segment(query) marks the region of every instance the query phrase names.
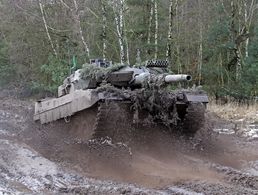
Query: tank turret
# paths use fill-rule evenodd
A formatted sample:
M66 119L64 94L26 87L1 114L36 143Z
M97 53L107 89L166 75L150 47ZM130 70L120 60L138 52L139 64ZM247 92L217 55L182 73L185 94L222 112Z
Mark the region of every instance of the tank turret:
M192 79L191 75L181 74L172 74L167 72L168 65L167 61L156 60L148 61L145 65L141 66L137 66L118 65L118 67L113 70L110 62L95 60L91 60L91 64L86 64L82 69L76 70L74 74L70 75L59 88L58 92L58 96L60 97L75 90L82 89L94 89L101 85L104 82L109 83L117 87L130 87L134 88L141 87L149 83L155 83L159 85L166 85L177 82L191 81Z

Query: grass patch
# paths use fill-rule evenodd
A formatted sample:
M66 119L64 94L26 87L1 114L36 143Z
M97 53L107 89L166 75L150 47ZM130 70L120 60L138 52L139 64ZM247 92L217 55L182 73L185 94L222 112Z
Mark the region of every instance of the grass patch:
M215 113L220 117L226 120L237 122L237 121L242 122L254 123L258 123L258 102L254 102L248 105L246 104L239 104L235 102L229 102L225 104L216 104L216 102L212 100L211 100L207 108L208 110Z

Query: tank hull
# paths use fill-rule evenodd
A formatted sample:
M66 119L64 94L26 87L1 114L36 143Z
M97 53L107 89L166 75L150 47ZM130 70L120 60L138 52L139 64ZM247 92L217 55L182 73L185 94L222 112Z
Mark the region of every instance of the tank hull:
M91 130L87 129L88 132L92 132L90 137L94 138L109 137L117 141L126 142L131 137L136 137L132 134L147 127L150 128L173 130L175 132L180 132L194 135L201 127L204 120L205 106L208 101L208 96L204 93L189 91L184 91L170 92L157 90L156 92L152 90L141 90L143 89L134 90L126 89L128 90L105 87L101 87L96 89L78 90L60 97L36 102L35 109L34 120L38 121L42 124L49 123L63 118L65 122L71 122L75 116L83 111L87 116L87 110L92 110L93 107L96 107L94 115L95 120L92 120Z

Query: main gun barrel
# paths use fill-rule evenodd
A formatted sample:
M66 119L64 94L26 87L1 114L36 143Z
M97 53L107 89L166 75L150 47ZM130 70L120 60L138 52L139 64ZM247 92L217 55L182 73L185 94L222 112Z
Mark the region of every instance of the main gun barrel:
M139 74L134 77L133 82L130 82L134 85L141 85L145 82L152 81L157 82L157 81L169 84L170 83L185 81L191 81L192 79L193 78L189 75L182 74L166 75L161 74L153 76L148 72L144 72L144 73Z
M174 75L169 75L165 76L164 80L166 83L170 83L184 81L190 81L192 80L192 76L184 74L176 74Z

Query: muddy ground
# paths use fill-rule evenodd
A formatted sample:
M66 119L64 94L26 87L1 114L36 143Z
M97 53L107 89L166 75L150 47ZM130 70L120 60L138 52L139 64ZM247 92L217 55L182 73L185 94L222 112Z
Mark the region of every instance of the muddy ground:
M234 124L224 121L210 111L205 114L207 122L204 128L192 139L181 137L177 135L168 137L165 133L159 130L146 142L132 148L132 157L121 162L121 159L112 159L108 162L92 156L87 145L82 140L78 139L79 133L63 127L67 125L62 121L57 124L41 125L33 121L33 100L21 100L14 91L2 90L0 94L0 194L130 194L251 194L258 194L258 141L255 136L243 136L239 133L235 133Z

